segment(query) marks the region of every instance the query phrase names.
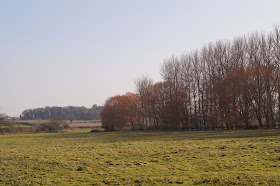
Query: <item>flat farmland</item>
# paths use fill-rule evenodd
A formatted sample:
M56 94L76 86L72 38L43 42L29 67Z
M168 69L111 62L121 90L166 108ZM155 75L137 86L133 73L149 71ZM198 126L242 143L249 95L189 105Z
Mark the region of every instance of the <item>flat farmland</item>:
M82 122L80 123L75 123L69 124L70 128L96 128L101 127L101 122Z
M73 120L71 124L69 120L64 120L65 122L69 124L69 126L71 129L76 128L97 128L101 127L101 121L97 120ZM21 121L16 121L19 125L23 127L27 127L33 125L41 125L49 122L51 120L20 120Z
M81 185L161 185L175 184L190 185L276 185L280 185L280 130L219 131L195 131L173 132L108 132L90 133L90 129L79 129L61 133L52 133L9 135L0 135L0 184L5 185Z

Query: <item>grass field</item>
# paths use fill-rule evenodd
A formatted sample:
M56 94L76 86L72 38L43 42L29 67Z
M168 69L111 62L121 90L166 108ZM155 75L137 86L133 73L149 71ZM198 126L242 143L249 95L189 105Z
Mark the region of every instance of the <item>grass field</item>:
M73 120L73 121L71 124L69 120L63 120L67 123L68 123L70 128L94 128L101 127L101 121L97 120ZM32 127L30 126L36 124L39 125L44 124L49 122L49 120L18 120L20 121L16 121L18 127Z
M36 134L0 135L0 184L11 185L41 184L46 185L56 184L61 185L103 185L107 184L114 185L166 185L171 184L194 185L208 184L221 185L257 185L261 184L270 185L280 185L280 130L223 131L196 131L174 132L147 132L107 133L103 132L90 134L88 130L71 130L66 133L50 133Z
M19 120L15 122L20 123L25 124L23 123L32 124L41 124L49 122L51 120ZM74 120L73 119L72 124L89 123L100 123L100 121L98 120ZM67 123L70 124L70 121L68 120L63 120Z

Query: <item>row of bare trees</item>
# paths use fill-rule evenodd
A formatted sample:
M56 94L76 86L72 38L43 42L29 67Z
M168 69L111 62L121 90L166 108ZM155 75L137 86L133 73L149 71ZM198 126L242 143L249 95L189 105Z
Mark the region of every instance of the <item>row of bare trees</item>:
M127 118L133 118L133 123L128 119L123 121L121 125L115 129L110 130L120 130L124 126L130 125L136 129L184 130L189 129L203 130L214 129L238 129L261 128L275 128L279 127L280 112L280 31L279 27L275 27L273 31L268 34L260 33L255 33L248 36L244 36L236 38L232 41L218 41L215 43L210 43L199 50L177 56L173 56L169 59L165 60L161 68L161 75L164 81L155 83L150 79L146 77L142 77L135 82L137 91L131 104L130 109L134 109L130 113L134 113ZM110 103L113 98L109 98L106 103L102 115L103 124L109 123L113 124L116 120L110 119L105 115L114 104ZM117 114L123 111L117 109L114 113L118 117L122 118L126 117L126 111L123 116ZM127 94L122 97L130 97L132 94Z

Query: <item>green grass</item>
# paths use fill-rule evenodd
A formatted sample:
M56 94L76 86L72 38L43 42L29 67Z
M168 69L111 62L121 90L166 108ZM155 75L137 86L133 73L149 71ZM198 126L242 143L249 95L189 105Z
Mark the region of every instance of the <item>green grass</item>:
M27 128L32 127L30 125L18 124L16 124L15 127L20 127Z
M47 123L51 120L19 120L15 122L20 123L26 124L24 123L33 124L42 124ZM100 122L100 120L74 120L73 119L72 124L83 123L89 123ZM66 122L69 124L70 124L70 120L63 120Z
M280 130L223 131L197 131L175 132L151 132L89 133L89 130L72 130L66 133L7 135L0 136L0 184L7 185L16 185L35 184L51 185L55 184L62 185L103 185L107 184L114 185L166 185L170 184L197 185L205 184L222 185L280 185Z

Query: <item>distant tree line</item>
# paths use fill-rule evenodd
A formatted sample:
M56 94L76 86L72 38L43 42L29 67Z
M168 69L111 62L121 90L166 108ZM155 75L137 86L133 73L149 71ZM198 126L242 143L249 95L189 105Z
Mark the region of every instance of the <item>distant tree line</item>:
M20 123L16 123L15 121L10 120L10 118L5 114L0 113L0 134L13 133L28 133L47 132L63 132L64 130L69 128L69 124L64 120L61 117L57 116L53 118L51 118L48 122L41 124L32 124L27 126L29 127L20 126Z
M40 119L45 120L57 117L58 116L65 120L71 120L69 121L76 120L100 120L100 115L102 108L102 106L97 106L96 104L91 107L93 108L79 107L70 106L64 107L50 107L40 108L30 109L23 111L20 117L20 119L25 120L34 120L34 119L38 120Z
M202 49L169 58L165 60L161 68L161 75L164 81L155 83L150 78L144 77L140 78L135 82L137 94L129 93L112 97L107 100L101 114L103 127L108 131L112 131L123 130L127 128L147 130L190 130L230 129L273 128L279 128L280 112L280 29L276 26L273 31L267 34L261 33L256 33L246 36L237 37L232 41L219 41L205 45Z

